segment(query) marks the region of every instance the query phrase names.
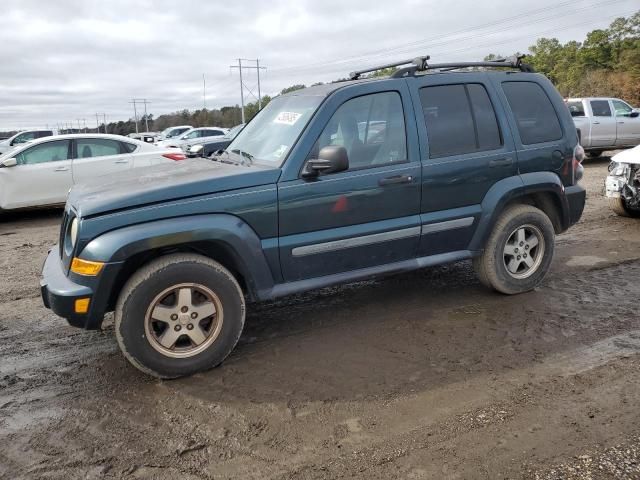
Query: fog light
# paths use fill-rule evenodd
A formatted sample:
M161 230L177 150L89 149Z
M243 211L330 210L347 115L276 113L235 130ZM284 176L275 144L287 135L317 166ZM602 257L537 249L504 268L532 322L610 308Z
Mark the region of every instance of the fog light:
M74 309L75 313L83 314L88 312L90 302L90 298L78 298L80 299L76 299L74 305Z
M71 271L77 274L81 275L90 276L94 276L98 275L104 266L104 262L96 262L80 259L76 257L73 260L71 266Z

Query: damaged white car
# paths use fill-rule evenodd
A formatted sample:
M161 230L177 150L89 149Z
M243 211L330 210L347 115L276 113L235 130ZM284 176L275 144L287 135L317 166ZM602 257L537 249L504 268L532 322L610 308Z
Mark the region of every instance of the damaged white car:
M606 193L611 209L618 215L625 216L640 217L640 146L636 146L635 148L621 152L613 156L609 169L609 174L606 179L605 186Z

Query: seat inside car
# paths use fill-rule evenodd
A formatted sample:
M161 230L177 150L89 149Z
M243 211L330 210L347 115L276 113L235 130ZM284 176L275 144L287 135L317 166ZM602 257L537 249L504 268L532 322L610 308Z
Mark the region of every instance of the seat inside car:
M85 145L82 150L81 158L85 158L92 157L92 153L91 148L87 145Z

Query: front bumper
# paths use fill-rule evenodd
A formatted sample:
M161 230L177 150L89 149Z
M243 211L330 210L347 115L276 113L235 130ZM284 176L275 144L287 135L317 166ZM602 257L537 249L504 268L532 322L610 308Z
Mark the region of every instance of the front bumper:
M86 281L87 285L78 284L66 274L56 246L50 250L42 270L40 284L42 299L45 307L52 310L55 314L66 319L71 326L87 329L99 329L102 323L107 306L111 289L116 272L113 267L120 264L107 264L98 277L87 277ZM89 309L87 313L75 313L75 301L81 298L90 298ZM96 296L95 292L105 292L104 294Z
M565 188L565 194L568 202L569 226L573 225L579 221L582 215L584 209L586 198L586 190L580 184L571 186Z
M628 183L628 179L623 176L618 176L610 175L606 177L605 184L605 195L611 198L620 197L624 187Z

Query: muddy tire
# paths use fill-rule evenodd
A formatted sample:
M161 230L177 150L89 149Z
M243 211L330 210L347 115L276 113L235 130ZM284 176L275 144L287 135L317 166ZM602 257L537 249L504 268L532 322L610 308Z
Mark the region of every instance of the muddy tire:
M189 375L217 366L226 358L236 345L244 326L245 314L245 303L242 291L233 275L220 264L206 257L193 254L171 254L160 258L141 268L128 281L120 294L115 311L115 326L117 341L124 355L134 366L147 374L166 379Z
M542 281L548 270L553 257L555 235L553 225L545 213L531 205L517 205L510 207L501 214L493 229L482 255L474 259L474 267L478 277L482 284L504 294L517 294L532 290Z
M636 210L629 208L623 198L619 197L609 197L608 201L610 209L615 213L620 216L627 217L640 217L640 210Z

